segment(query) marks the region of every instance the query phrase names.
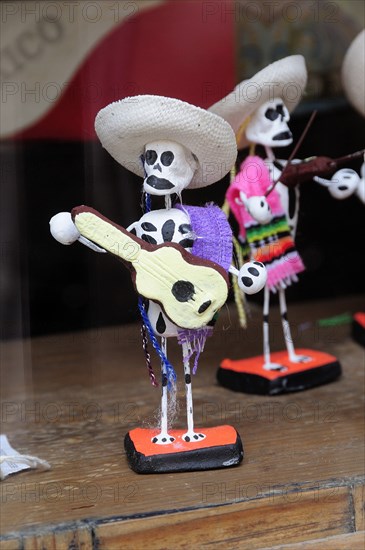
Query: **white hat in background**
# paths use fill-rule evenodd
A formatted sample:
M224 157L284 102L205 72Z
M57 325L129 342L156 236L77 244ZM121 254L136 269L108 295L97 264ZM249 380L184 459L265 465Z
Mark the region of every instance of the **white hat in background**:
M247 118L264 103L275 98L281 98L290 113L301 100L307 81L307 72L304 57L300 55L292 55L272 63L257 73L253 77L238 84L230 94L210 107L209 111L219 115L231 125L236 134ZM237 145L240 150L249 144L243 132L241 131Z

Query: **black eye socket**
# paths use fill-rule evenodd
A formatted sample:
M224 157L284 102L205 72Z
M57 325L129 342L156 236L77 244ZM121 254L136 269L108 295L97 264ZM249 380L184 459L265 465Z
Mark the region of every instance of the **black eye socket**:
M156 162L157 158L157 154L156 151L152 150L147 150L145 154L145 161L146 161L148 165L152 165Z
M161 163L165 166L170 166L172 163L174 159L174 156L173 152L169 151L165 151L167 152L163 152L161 156Z
M268 108L265 113L265 117L272 121L276 120L279 116L279 112L275 109L271 108Z

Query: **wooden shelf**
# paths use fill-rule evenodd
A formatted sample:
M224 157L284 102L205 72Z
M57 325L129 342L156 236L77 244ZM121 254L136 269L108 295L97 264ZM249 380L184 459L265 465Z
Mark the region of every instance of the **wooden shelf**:
M202 427L228 423L235 426L243 439L246 456L240 466L223 470L157 475L136 475L127 465L123 445L124 436L129 429L139 426L154 426L157 422L160 391L150 386L141 348L138 324L1 343L2 405L2 431L16 450L48 460L52 467L50 471L24 471L1 482L1 548L5 550L67 548L93 549L186 548L276 548L363 548L364 540L364 349L351 340L349 325L321 325L317 320L363 309L364 297L355 296L336 300L288 305L295 345L329 352L340 359L344 373L339 381L303 392L270 397L231 392L217 385L215 377L218 364L223 357L237 358L260 354L261 328L261 309L253 303L249 328L244 332L235 326L236 314L232 307L221 313L213 338L206 345L193 386L196 425ZM176 342L170 341L168 354L180 376L180 411L174 426L183 429L185 418L180 350ZM279 350L283 347L278 310L272 309L272 348Z

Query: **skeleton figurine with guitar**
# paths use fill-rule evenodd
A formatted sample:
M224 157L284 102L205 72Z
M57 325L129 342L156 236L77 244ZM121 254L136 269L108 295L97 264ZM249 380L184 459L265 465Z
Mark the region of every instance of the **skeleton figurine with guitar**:
M110 252L129 266L134 284L140 297L139 306L142 317L142 332L147 365L152 383L157 384L146 347L148 335L161 359L162 375L162 391L159 429L136 429L126 434L125 445L131 468L140 473L205 469L238 464L243 456L242 444L236 431L230 426L196 430L194 426L191 371L195 372L198 358L207 337L211 335L216 315L227 299L229 271L238 277L238 284L245 293L252 294L262 289L266 281L266 270L261 262L247 262L238 271L232 264L232 234L225 216L217 206L194 207L181 204L181 192L186 188L197 188L209 185L223 178L235 162L237 151L235 137L231 128L221 117L176 99L148 95L129 98L110 104L98 113L95 124L97 134L102 144L117 162L143 178L144 215L126 230L112 222L90 207L81 206L73 209L71 213L58 213L50 222L52 235L63 244L79 241L99 252ZM167 337L177 337L182 349L186 395L187 430L172 430L168 418L168 396L173 403L176 375L167 357ZM152 195L165 196L165 209L151 210ZM172 205L172 195L178 196L177 204ZM194 369L190 364L195 354Z
M272 148L287 146L294 141L288 125L291 113L300 101L306 85L307 73L304 58L300 55L293 55L270 64L250 79L239 84L232 93L211 107L210 111L220 115L230 123L236 134L239 150L250 146L250 151L227 190L226 201L239 225L239 239L248 257L263 262L269 272L264 292L263 317L263 355L236 361L225 359L218 370L218 379L222 385L236 391L264 394L275 394L305 389L334 380L341 374L341 366L335 357L318 351L295 349L287 313L285 288L298 280L297 275L305 268L295 246L294 238L298 213L299 201L297 200L294 216L289 216L289 187L299 196L297 183L312 179L315 174L325 175L333 173L338 166L354 155L335 160L325 157L315 157L303 161L293 158L302 141L314 115L288 161L277 160ZM271 353L269 337L269 306L271 293L278 293L282 328L286 351ZM254 153L256 145L264 146L266 158L262 159Z

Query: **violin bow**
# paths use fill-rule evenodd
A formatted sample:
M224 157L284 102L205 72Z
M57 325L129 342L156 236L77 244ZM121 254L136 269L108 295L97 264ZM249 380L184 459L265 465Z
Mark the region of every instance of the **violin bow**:
M309 120L296 145L291 153L283 170L280 175L272 184L266 191L265 196L266 197L272 192L276 185L280 180L290 164L295 155L299 149L309 129L312 124L317 113L317 110L313 111Z

